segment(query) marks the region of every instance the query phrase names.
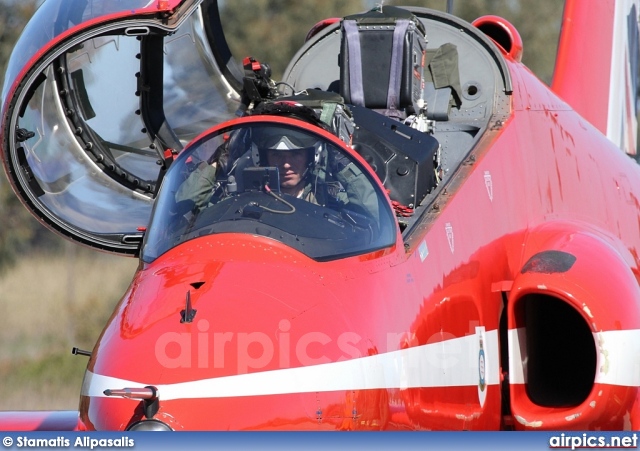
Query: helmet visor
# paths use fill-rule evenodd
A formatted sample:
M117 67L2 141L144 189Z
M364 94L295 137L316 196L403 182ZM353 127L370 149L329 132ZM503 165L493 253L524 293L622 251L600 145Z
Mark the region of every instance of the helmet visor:
M274 127L264 127L257 131L257 135L255 141L258 147L262 149L283 150L290 150L308 148L313 148L318 138L318 137L294 130L286 128Z

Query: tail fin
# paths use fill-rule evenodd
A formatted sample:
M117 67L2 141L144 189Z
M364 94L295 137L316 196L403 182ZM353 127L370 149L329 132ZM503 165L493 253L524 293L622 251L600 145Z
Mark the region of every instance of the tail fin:
M640 0L600 0L596 1L566 0L552 89L586 119L600 130L626 153L637 157L637 87L639 42L638 19Z

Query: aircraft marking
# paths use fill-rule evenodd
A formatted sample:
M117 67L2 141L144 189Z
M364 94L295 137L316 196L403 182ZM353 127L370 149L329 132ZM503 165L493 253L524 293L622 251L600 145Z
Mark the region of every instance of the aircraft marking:
M454 237L453 228L451 224L452 223L446 223L445 228L446 233L449 244L450 249L453 255L454 251Z
M485 184L489 198L492 203L493 200L493 189L492 178L490 172L491 171L485 171L484 174L484 178Z
M426 241L422 241L423 242L419 245L418 252L422 263L425 260L429 253L429 252Z
M103 392L107 389L153 385L158 388L161 400L196 398L219 398L316 392L379 389L438 388L470 386L478 386L478 330L482 329L485 356L485 383L490 386L499 384L498 330L484 332L484 328L476 328L476 334L381 354L337 362L295 368L291 368L168 384L155 384L151 381L139 382L116 378L87 371L81 391L82 396L105 397Z
M489 363L484 349L484 343L486 339L485 334L485 327L476 327L476 336L478 340L478 394L480 406L483 407L486 399L487 391L487 385L488 375L491 373L488 367Z

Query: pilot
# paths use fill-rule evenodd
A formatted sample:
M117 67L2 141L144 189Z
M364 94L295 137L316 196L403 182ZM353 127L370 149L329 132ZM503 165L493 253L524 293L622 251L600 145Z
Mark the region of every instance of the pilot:
M323 202L315 197L311 181L314 164L319 158L321 150L321 143L309 135L290 130L283 134L283 130L278 127L267 127L256 130L254 162L260 166L277 167L280 179L280 189L282 193L318 204ZM256 159L255 151L258 155Z
M346 206L355 212L377 217L378 209L378 200L372 185L365 175L350 159L335 146L323 144L324 140L314 135L286 127L261 125L252 128L250 144L246 144L246 139L227 139L227 148L216 151L208 163L202 162L180 187L176 195L176 201L190 199L194 201L197 209L202 209L210 202L217 178L223 173L234 173L236 178L241 177L239 161L243 160L255 166L278 168L281 193L305 200L309 202L338 210ZM233 146L245 149L247 145L251 149L234 162L227 162L230 157L242 153Z

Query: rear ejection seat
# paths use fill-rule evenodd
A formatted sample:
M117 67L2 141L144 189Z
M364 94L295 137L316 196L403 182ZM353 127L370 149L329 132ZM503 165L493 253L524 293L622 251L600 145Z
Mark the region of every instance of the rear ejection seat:
M340 92L346 102L378 111L388 116L401 119L418 110L422 104L424 67L427 44L424 25L415 15L406 10L390 6L384 6L365 13L345 17L342 22L342 37L340 61Z

